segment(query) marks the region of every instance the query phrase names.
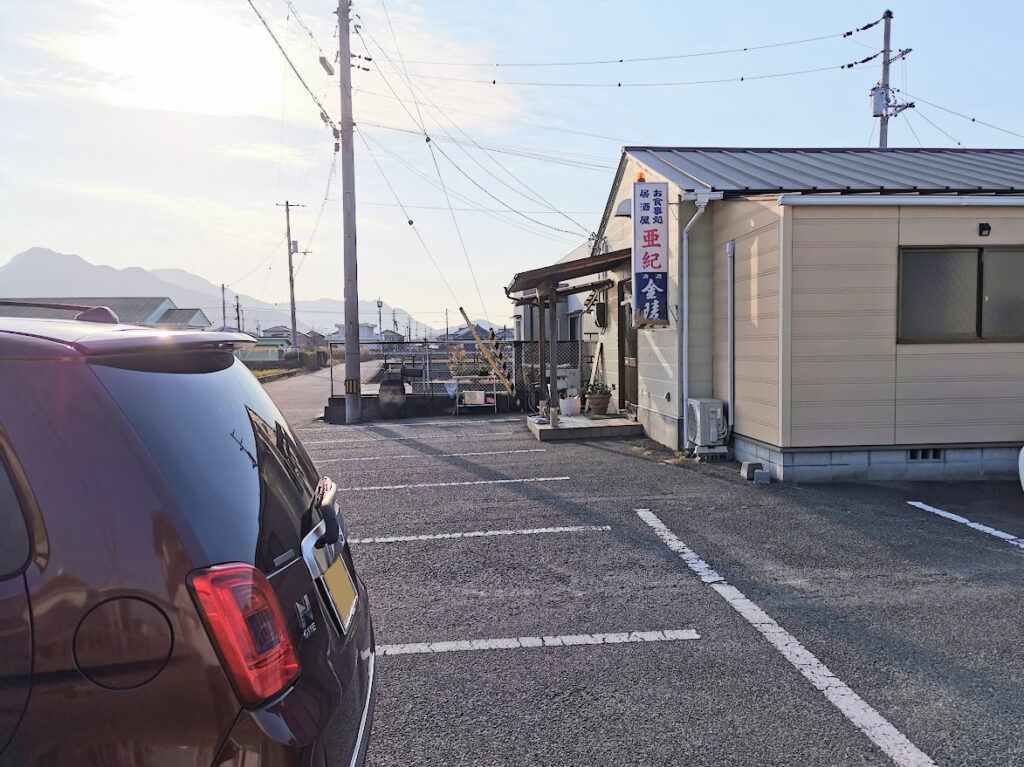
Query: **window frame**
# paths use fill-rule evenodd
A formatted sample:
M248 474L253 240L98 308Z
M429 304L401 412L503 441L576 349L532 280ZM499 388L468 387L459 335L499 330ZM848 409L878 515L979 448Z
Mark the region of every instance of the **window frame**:
M1024 343L1024 328L1018 335L1003 335L995 337L985 337L984 332L983 316L985 291L984 276L984 256L986 252L1013 252L1024 251L1024 245L1003 245L988 247L973 245L956 246L947 245L934 247L922 246L900 247L898 256L897 303L897 323L896 344L901 345L923 345ZM958 338L934 336L927 338L913 337L909 338L904 335L903 328L904 256L908 253L946 253L974 251L976 260L977 278L975 296L975 319L974 336L970 338Z
M22 466L15 453L5 430L0 425L0 468L6 475L13 491L22 520L27 541L27 554L21 565L6 571L0 568L0 582L10 580L22 576L34 560L37 547L37 543L32 518L32 512L37 510L35 499L27 485L27 480Z

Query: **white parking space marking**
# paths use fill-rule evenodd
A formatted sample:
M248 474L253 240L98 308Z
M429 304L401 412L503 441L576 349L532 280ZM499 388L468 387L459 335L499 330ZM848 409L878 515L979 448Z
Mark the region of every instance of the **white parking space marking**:
M701 559L673 533L664 524L654 513L646 509L636 509L637 514L669 548L679 554L688 567L713 589L748 622L855 726L859 729L896 764L902 767L935 767L935 762L833 673L798 641L760 608Z
M964 525L970 528L987 534L1000 539L1011 545L1024 550L1024 539L980 523L974 522L957 514L933 507L920 501L907 501L908 505Z
M568 647L572 646L695 640L700 639L699 633L691 629L669 630L552 636L519 637L385 645L378 645L378 654L385 655L433 654L438 653L533 648Z
M349 544L374 544L404 542L488 537L499 536L552 534L580 532L603 531L611 531L611 525L602 526L573 526L521 529L495 530L415 535L380 537L357 539L349 539Z
M414 440L425 442L457 441L488 438L498 436L507 436L512 435L529 436L529 432L523 431L505 431L477 434L430 436L378 437L380 438L345 440L303 440L303 445L348 445L356 443L365 443Z
M419 454L378 456L356 457L329 459L318 461L323 464L357 461L371 461L391 459L405 461L413 459L441 458L450 457L467 457L501 455L546 452L546 448L473 452L442 454Z
M338 488L342 491L366 491L389 490L416 488L445 487L483 485L529 483L560 481L566 481L571 478L565 475L558 477L547 477L531 478L484 480L452 482L406 484L382 486L370 486Z

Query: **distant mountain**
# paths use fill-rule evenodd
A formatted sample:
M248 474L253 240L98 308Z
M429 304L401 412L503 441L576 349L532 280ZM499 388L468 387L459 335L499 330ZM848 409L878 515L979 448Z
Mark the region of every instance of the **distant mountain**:
M137 267L121 269L90 263L78 255L62 254L46 248L35 247L17 255L0 269L0 298L51 296L105 296L170 297L179 308L201 308L216 328L221 325L221 288L205 279L184 270L171 268L147 270ZM333 332L335 324L344 322L344 301L323 298L311 301L296 301L297 326L301 330L316 329L326 333ZM290 326L290 311L287 302L272 304L238 293L245 329L254 332L257 324L262 328L278 325ZM425 325L401 309L385 304L381 307L384 329L391 328L392 311L402 333L408 323ZM360 321L377 324L378 308L375 301L360 301ZM235 326L234 306L235 293L229 289L227 293L227 325ZM428 327L431 337L439 331Z

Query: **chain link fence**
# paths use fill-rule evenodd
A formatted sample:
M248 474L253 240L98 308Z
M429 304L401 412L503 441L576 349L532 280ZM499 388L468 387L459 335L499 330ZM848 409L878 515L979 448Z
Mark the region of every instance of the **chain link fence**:
M492 380L495 376L491 365L475 341L429 341L367 342L360 343L360 383L363 396L379 396L381 384L387 381L401 381L407 395L417 395L455 399L457 389L469 387L488 391L497 390L501 396L505 396L505 388ZM548 378L547 359L541 372L537 343L505 340L484 340L485 347L514 389L510 409L536 410ZM584 358L581 341L558 341L557 346L558 388L578 391L582 384ZM341 396L344 392L344 343L332 342L330 346L331 396ZM545 343L545 356L551 346Z

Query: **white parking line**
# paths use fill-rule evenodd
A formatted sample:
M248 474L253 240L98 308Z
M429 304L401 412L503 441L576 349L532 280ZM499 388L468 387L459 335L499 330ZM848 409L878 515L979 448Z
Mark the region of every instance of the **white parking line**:
M358 539L349 539L349 544L370 544L470 538L500 536L523 535L533 535L596 531L611 531L611 525L602 526L576 526L479 531L381 537Z
M570 480L568 476L548 477L513 479L486 480L434 483L423 483L381 486L370 486L338 488L342 491L364 491L438 487L484 485L545 482Z
M845 683L839 679L817 658L757 605L748 599L673 534L656 515L647 509L636 509L637 514L671 550L677 552L691 570L697 574L746 620L856 727L860 730L896 764L902 767L935 767L935 762L915 745Z
M455 457L468 457L546 452L545 448L513 450L472 452L445 454L422 454L375 456L340 458L322 460L318 463L333 463L357 461L372 461L390 459L406 461L412 459Z
M1020 549L1024 549L1024 539L980 523L974 522L957 514L933 507L920 501L907 501L909 505L961 524L1000 539Z
M456 441L487 438L497 436L507 436L515 434L522 436L528 436L528 432L522 431L506 431L467 435L455 435L434 437L430 436L423 437L419 436L385 437L366 439L342 440L313 440L309 441L303 440L303 445L347 445L357 443L416 440L426 442Z
M645 642L658 642L692 640L700 639L699 633L690 629L670 630L551 636L520 637L402 644L378 645L377 650L380 655L432 654L436 653L512 649L548 647L564 647L586 645L600 645Z

